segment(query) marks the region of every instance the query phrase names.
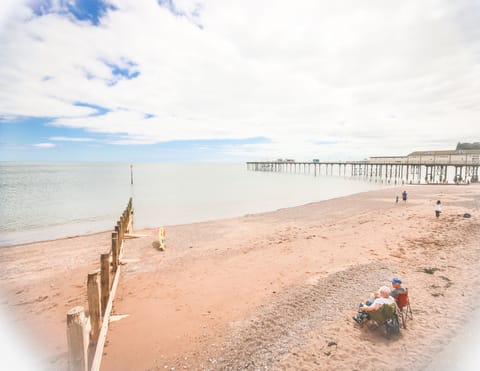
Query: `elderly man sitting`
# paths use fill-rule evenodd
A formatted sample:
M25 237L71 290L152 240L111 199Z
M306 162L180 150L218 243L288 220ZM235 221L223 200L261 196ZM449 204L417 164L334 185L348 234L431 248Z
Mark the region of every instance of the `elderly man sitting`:
M381 286L378 292L378 296L373 302L364 304L360 304L358 314L352 318L358 323L361 324L365 319L369 319L368 312L376 311L386 304L389 305L395 303L395 300L390 296L391 290L386 286Z

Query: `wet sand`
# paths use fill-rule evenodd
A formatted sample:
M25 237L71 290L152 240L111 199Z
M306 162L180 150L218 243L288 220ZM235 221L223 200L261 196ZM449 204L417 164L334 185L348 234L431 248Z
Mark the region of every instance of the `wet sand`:
M395 197L404 190L399 188L376 191L265 213L224 220L177 226L167 226L167 251L157 250L158 230L134 231L148 236L127 241L121 278L114 304L114 313L130 316L110 324L102 370L225 369L290 369L361 370L391 368L401 370L420 370L426 368L450 342L477 304L469 291L480 282L480 221L480 186L407 186L408 202L395 204ZM86 273L99 267L99 254L109 250L109 232L99 234L0 249L2 306L20 331L35 340L45 369L66 369L65 319L67 310L76 305L86 305ZM398 338L387 340L380 330L360 328L351 318L358 303L394 276L401 276L410 290L414 319ZM443 211L439 219L434 218L434 203L442 199ZM471 218L462 218L465 212L471 213Z

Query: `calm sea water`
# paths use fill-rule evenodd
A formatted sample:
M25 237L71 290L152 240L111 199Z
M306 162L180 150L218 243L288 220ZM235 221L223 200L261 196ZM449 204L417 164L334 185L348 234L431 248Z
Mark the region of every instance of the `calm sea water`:
M130 163L0 163L0 246L31 242L95 232L111 230L126 206L129 197L133 197L136 229L203 221L278 209L379 188L381 185L340 177L246 171L246 164L166 163L133 164L134 185L130 185Z

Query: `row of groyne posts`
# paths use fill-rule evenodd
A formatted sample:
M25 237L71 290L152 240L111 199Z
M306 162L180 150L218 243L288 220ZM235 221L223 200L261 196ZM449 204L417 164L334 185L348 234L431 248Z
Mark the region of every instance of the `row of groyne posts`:
M356 178L360 178L381 183L407 183L411 184L416 183L448 183L449 170L454 170L452 181L455 183L473 183L478 182L480 164L461 165L443 164L429 164L415 163L407 164L385 163L371 163L367 161L348 161L346 162L247 162L247 170L258 171L276 172L297 173L319 175L325 175L348 176Z
M125 235L131 232L133 224L133 211L132 198L130 198L127 206L117 222L111 236L111 248L109 252L100 255L100 268L88 274L87 283L88 313L87 317L83 306L77 306L70 309L67 314L68 370L73 371L85 371L90 370L95 371L99 370L107 333L109 320L114 298L120 275L120 260L123 254Z

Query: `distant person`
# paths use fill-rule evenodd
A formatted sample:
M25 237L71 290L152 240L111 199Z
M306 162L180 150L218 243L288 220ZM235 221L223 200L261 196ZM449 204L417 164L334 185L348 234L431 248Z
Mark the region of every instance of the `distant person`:
M398 294L402 294L405 293L406 289L401 286L402 285L402 281L400 278L396 277L391 280L392 289L390 294L394 299Z
M435 213L437 219L440 215L441 211L441 201L439 200L437 200L435 207Z
M396 199L396 200L397 205L399 201L399 197L397 194Z
M402 199L405 203L407 200L407 192L404 190L402 194Z
M367 301L364 305L362 302L359 306L358 314L352 318L358 323L361 324L365 319L369 319L368 312L375 311L381 308L385 304L389 305L395 303L395 300L391 296L391 290L386 286L382 286L378 291L378 297L372 302Z

